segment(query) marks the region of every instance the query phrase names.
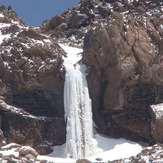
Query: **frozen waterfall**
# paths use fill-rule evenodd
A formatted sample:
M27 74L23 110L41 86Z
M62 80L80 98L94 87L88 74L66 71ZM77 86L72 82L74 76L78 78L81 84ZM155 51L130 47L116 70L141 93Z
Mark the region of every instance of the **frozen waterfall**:
M88 157L94 153L97 144L95 139L93 139L93 124L92 117L91 104L91 100L89 97L89 95L87 83L85 71L86 69L85 65L81 63L79 63L79 60L81 60L81 56L79 54L81 51L81 49L69 47L62 44L59 45L64 49L68 56L64 58L64 64L66 68L66 72L64 90L64 99L65 117L67 125L66 147L67 156L70 157L77 159L81 158L85 158Z

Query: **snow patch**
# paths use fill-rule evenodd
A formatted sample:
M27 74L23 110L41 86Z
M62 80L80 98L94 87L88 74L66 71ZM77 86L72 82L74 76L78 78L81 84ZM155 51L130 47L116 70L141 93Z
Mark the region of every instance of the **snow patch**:
M50 163L50 162L59 163L76 163L76 160L68 158L61 158L57 157L53 158L55 157L43 156L39 155L37 158L37 160L41 160L39 161L44 160L45 160L49 162Z
M143 147L137 143L130 141L129 141L125 139L115 139L102 136L98 134L96 134L95 136L97 143L98 141L98 147L104 151L100 153L88 158L90 161L95 162L96 160L96 158L101 158L104 162L127 158L131 156L135 156L142 151Z
M95 159L100 158L103 160L100 162L106 162L115 160L120 159L128 158L132 156L135 156L143 150L143 147L139 144L135 142L129 141L125 139L116 139L104 136L97 134L94 136L98 144L98 149L96 149L96 154L90 157L86 158L87 159L93 162L99 162ZM52 153L48 155L48 159L50 157L54 157L50 159L55 159L62 158L62 159L58 161L64 161L63 157L64 158L66 163L66 153L65 155L66 148L66 144L64 144L60 146L55 146ZM72 160L72 162L74 161L75 163L75 160Z
M64 61L63 65L68 69L68 68L72 68L72 69L74 68L74 64L81 60L82 57L80 53L84 52L83 51L81 48L77 48L71 47L70 46L59 43L60 47L67 53L67 57L63 57Z
M16 151L17 148L11 148L13 149L2 151L0 151L0 154L4 155L3 156L3 157L11 155L15 155L13 156L18 157L19 156L19 152Z
M0 12L0 17L4 17L5 16L1 13Z
M0 44L2 44L3 40L10 38L11 34L7 34L3 35L1 31L2 28L10 26L9 24L0 23Z

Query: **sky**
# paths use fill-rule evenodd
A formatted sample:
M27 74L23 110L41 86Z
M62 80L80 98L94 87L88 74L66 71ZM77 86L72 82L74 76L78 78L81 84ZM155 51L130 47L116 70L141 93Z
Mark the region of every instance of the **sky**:
M7 7L9 5L13 7L16 12L17 12L19 17L20 17L25 21L26 25L33 26L40 26L44 20L49 19L54 16L58 14L60 15L65 9L70 8L71 8L79 3L80 0L0 0L0 6L3 5L4 5Z

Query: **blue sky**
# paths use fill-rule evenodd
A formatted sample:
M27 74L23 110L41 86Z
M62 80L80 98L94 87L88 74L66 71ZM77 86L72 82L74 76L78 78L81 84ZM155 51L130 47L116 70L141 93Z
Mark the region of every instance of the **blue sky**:
M60 14L67 8L71 8L79 3L80 0L0 0L0 5L4 5L6 6L11 5L22 19L25 21L26 25L34 26L38 26L41 25L43 20L49 19L54 16L58 14Z

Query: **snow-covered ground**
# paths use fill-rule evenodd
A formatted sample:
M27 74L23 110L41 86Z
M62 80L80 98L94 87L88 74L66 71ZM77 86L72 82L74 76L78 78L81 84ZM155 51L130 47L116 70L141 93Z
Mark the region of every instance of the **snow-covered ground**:
M98 134L95 134L95 138L98 143L98 147L97 151L98 153L88 158L87 159L93 162L99 162L101 161L97 161L96 158L101 158L102 160L101 162L113 161L114 160L126 158L133 156L135 156L142 151L143 147L139 144L135 142L129 141L125 139L116 139L102 136ZM69 162L74 163L77 161L74 159L66 158L65 149L66 145L65 144L60 146L56 146L53 148L53 152L47 156L38 156L38 159L42 160L46 160L51 161L57 163L64 163Z
M140 144L124 139L115 139L99 135L100 134L95 134L94 136L98 144L98 148L97 151L98 153L88 158L87 159L93 162L95 162L97 163L101 161L97 161L96 158L101 158L102 160L101 162L113 161L114 160L120 159L127 158L131 156L135 156L139 153L140 153L143 148ZM38 162L42 160L47 160L48 162L55 163L75 163L76 161L75 159L67 158L66 157L65 151L66 145L64 144L60 146L55 146L52 153L46 156L44 155L39 155L36 162ZM13 143L2 147L2 148L0 152L3 156L14 155L16 158L19 155L17 150L16 150L18 147L18 145ZM12 148L9 147L13 146L12 147Z
M103 136L99 135L100 134L95 134L94 137L96 140L98 144L97 154L85 159L91 160L90 161L98 163L103 162L111 161L119 159L127 158L132 156L136 156L139 152L140 153L143 148L140 144L124 139L116 139ZM65 154L66 148L66 144L64 144L60 146L55 146L52 153L48 155L40 155L37 157L37 161L34 162L38 163L37 162L39 163L42 160L46 160L51 163L75 163L76 161L75 159L67 158L66 157L66 152ZM17 148L20 147L16 144L12 143L3 147L2 148L0 152L4 157L6 156L13 155L17 158L19 154ZM98 158L102 159L101 161L97 161L96 158Z
M96 134L95 137L98 143L98 147L103 151L95 155L88 158L91 161L96 161L96 158L101 158L103 162L111 161L119 159L127 158L133 156L135 156L142 151L143 147L139 144L135 142L129 141L125 139L115 139L102 136L98 134Z

